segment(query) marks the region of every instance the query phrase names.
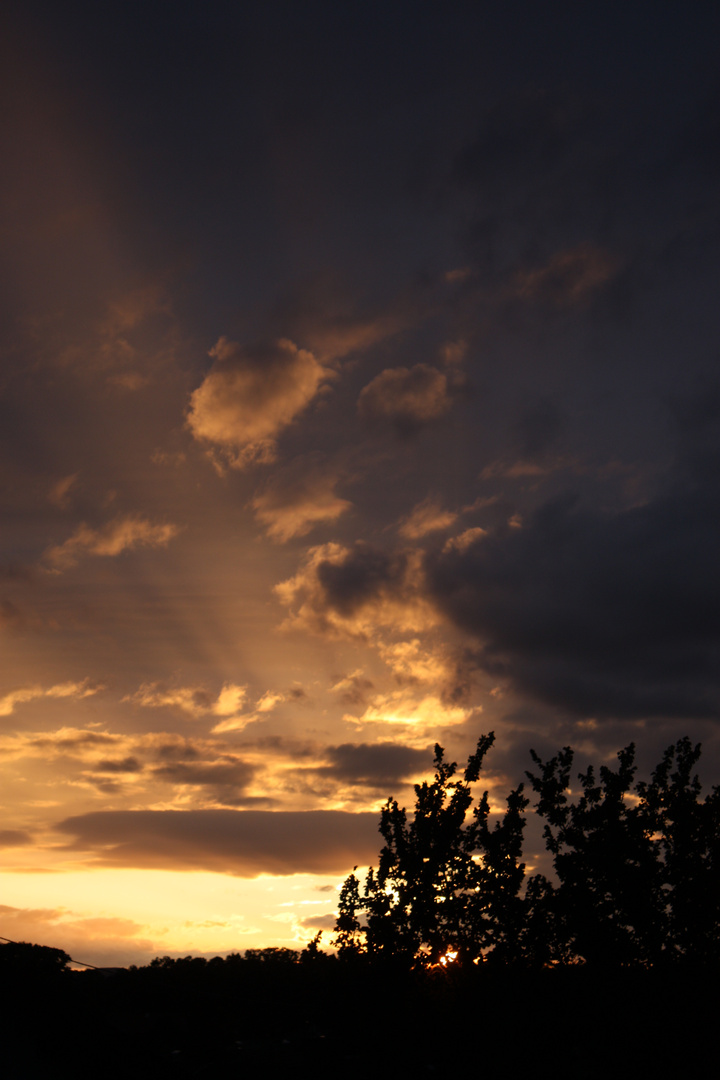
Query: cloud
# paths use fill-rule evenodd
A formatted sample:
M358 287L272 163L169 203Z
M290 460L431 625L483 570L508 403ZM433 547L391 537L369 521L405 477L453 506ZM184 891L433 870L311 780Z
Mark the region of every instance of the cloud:
M473 651L466 648L450 650L445 647L429 646L416 638L409 641L378 644L378 650L382 658L391 669L396 683L404 687L427 687L439 694L444 705L458 705L467 701L473 686L477 669Z
M522 459L533 460L545 457L555 446L563 429L563 417L557 404L543 397L533 405L524 410L519 420L520 450Z
M477 664L525 695L575 715L590 717L716 717L720 715L720 580L717 551L720 503L714 490L689 489L664 495L646 504L614 513L588 510L569 497L546 503L524 521L522 528L503 527L462 548L455 546L429 556L426 565L429 593L438 608L477 643Z
M366 678L362 669L358 669L340 679L331 686L331 692L339 694L342 702L349 705L364 705L366 701L366 694L375 687L372 681Z
M318 770L322 775L332 777L345 783L376 788L412 778L418 774L427 772L432 762L432 752L390 742L354 744L350 743L327 747L325 754L332 764Z
M63 510L67 509L70 503L69 495L71 488L76 484L79 474L75 473L64 477L57 481L52 487L48 496L49 501L58 508Z
M154 767L152 771L153 778L183 788L187 787L207 789L213 802L231 806L274 802L271 798L258 798L248 797L244 794L255 774L256 770L254 765L232 755L223 755L219 760L200 762L190 762L176 761Z
M602 250L589 244L584 244L577 247L556 252L546 265L534 270L521 271L516 275L515 286L518 295L526 299L559 307L569 307L581 303L592 293L614 276L617 270L617 260Z
M9 745L8 749L33 750L45 755L55 753L64 755L68 753L74 754L89 748L102 748L103 752L108 752L110 748L117 745L122 737L104 732L91 731L69 727L63 727L49 733L38 734L33 732L12 737L16 746Z
M137 692L122 699L137 705L154 708L163 707L177 708L197 719L212 717L221 719L211 728L214 734L243 730L248 725L274 709L276 705L290 697L297 699L298 691L286 693L267 691L256 701L254 709L246 713L241 713L247 698L247 687L231 683L224 684L215 701L204 687L181 687L169 688L159 683L142 684Z
M63 949L77 962L109 967L148 962L158 949L157 943L139 936L147 929L133 920L119 917L85 917L63 907L51 909L18 908L0 904L0 918L12 940L35 942L42 945Z
M446 374L426 364L418 364L411 368L401 367L384 370L362 390L358 399L358 412L363 419L372 421L381 420L391 423L402 436L410 435L445 415L451 407L450 382Z
M490 480L498 478L509 479L525 479L542 477L562 466L564 462L557 462L549 464L540 464L536 461L522 459L512 462L497 460L484 467L480 475L481 480Z
M373 697L362 716L345 715L345 720L359 726L374 725L385 725L404 728L404 737L406 741L418 738L425 741L442 727L453 726L466 723L477 710L447 701L435 694L428 694L420 698L416 697L405 688L385 694L379 694Z
M409 685L418 683L437 684L444 681L448 674L448 665L446 657L430 650L422 645L419 639L379 645L380 655L390 667L398 680Z
M92 696L105 688L101 685L91 683L88 678L80 682L68 682L44 688L38 685L20 688L10 692L0 699L0 716L9 716L14 712L17 705L41 698L71 698L79 700Z
M142 685L134 694L126 696L123 700L144 707L156 708L167 707L175 708L187 713L195 719L211 716L223 717L234 716L240 712L247 695L247 687L225 682L214 701L208 691L202 687L168 687L160 683L148 683Z
M0 602L0 629L12 632L22 632L26 630L40 627L44 624L35 612L28 613L20 608L13 601L3 598Z
M334 489L338 477L316 467L305 458L300 458L290 467L274 477L253 497L251 504L257 519L265 526L267 535L278 542L284 542L294 537L304 536L319 523L335 521L353 505L349 501L336 495Z
M431 496L429 496L414 507L410 515L404 519L399 528L399 533L406 538L411 540L418 539L432 532L443 530L450 527L457 519L457 513L442 509L439 501Z
M219 734L234 731L242 731L251 723L261 719L268 713L274 710L277 705L289 699L295 701L300 699L303 695L297 689L286 692L267 691L256 701L254 709L244 715L237 712L228 713L226 718L215 724L212 729L212 734ZM221 713L217 715L225 715Z
M32 837L26 832L19 830L0 830L0 847L4 848L25 846L32 844Z
M377 815L373 813L356 814L339 811L271 811L218 809L181 811L100 811L68 818L58 823L55 829L74 838L67 848L74 852L94 852L94 864L105 866L187 870L206 870L245 877L255 877L263 873L280 875L343 873L356 864L366 864L376 859L378 847Z
M138 773L142 771L143 767L136 757L130 756L121 759L103 759L93 764L93 771L98 773L127 774Z
M151 381L149 377L138 372L130 371L108 375L107 382L111 385L123 390L132 392L143 388L148 385Z
M151 283L145 286L126 292L109 303L106 316L100 330L109 337L134 329L151 316L159 314L168 314L171 310L169 300L162 286L157 283Z
M187 424L196 440L213 446L216 462L240 469L253 462L269 462L275 458L277 436L310 404L324 382L334 374L319 363L313 354L284 339L269 344L244 347L223 337L209 353L215 359L211 370L191 396Z
M472 527L453 537L447 540L443 548L443 552L459 551L461 552L466 550L487 535L487 530L481 527Z
M180 531L179 527L171 523L155 524L140 516L130 515L122 518L118 518L99 529L94 529L84 524L80 525L73 535L62 544L50 548L44 553L43 561L54 572L61 572L76 565L84 555L114 557L139 547L165 547Z
M382 340L399 332L408 322L408 315L399 313L383 315L373 318L363 318L351 315L346 316L329 314L325 312L320 315L313 313L308 317L295 319L299 335L303 341L307 342L315 355L326 361L343 358L350 353L367 349Z
M282 626L334 637L369 637L378 626L395 630L417 632L437 624L438 617L423 595L422 578L422 553L414 550L388 553L363 543L357 543L352 549L332 542L310 549L301 568L294 577L275 586L275 594L292 611Z

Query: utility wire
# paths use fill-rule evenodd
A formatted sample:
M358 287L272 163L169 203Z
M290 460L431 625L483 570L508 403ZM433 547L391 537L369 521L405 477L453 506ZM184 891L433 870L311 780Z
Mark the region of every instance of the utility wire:
M69 962L85 968L89 968L95 970L100 970L97 966L87 963L76 961L70 957ZM7 943L14 944L26 944L24 943L19 943L10 939L0 936L0 941ZM47 946L40 946L41 948L45 948Z

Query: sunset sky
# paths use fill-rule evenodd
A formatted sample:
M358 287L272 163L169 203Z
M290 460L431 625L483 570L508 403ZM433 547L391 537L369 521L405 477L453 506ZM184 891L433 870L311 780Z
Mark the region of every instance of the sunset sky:
M705 781L720 782L720 368L719 364L720 96L717 5L644 3L231 2L26 0L12 5L1 34L0 555L0 936L57 946L92 964L147 963L154 955L210 954L271 945L297 947L334 922L338 885L353 866L376 861L378 809L389 794L412 806L412 784L429 773L435 741L461 761L489 729L498 736L484 775L497 808L530 764L530 746L544 757L571 743L580 763L606 761L633 739L645 770L682 734L702 742ZM525 855L534 866L541 844L532 833Z

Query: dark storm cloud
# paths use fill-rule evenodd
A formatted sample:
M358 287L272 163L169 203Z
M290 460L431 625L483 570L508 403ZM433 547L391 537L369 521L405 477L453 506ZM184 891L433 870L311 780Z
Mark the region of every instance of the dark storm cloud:
M56 826L59 831L74 837L69 850L94 852L96 864L107 866L187 870L207 870L253 878L261 874L331 873L344 872L351 865L371 862L378 852L377 815L369 813L354 814L339 811L271 812L247 810L201 810L197 811L103 811L67 818Z
M296 576L275 586L274 593L291 610L283 625L285 629L309 630L314 634L365 640L382 626L398 631L421 631L437 620L418 587L421 553L417 548L386 552L375 546L358 542L351 549L335 543L310 548Z
M333 777L342 782L376 788L404 780L428 769L432 759L431 752L427 750L418 750L395 743L351 744L346 743L326 749L326 755L332 762L331 766L318 770L323 775Z
M534 405L527 408L522 414L519 421L520 451L522 459L533 460L544 457L556 444L562 429L562 418L559 409L556 404L546 399L542 399Z
M327 560L319 562L316 573L327 606L345 616L350 616L365 604L379 596L395 596L401 594L407 573L408 559L404 553L389 553L365 543L358 543L341 561Z
M450 548L428 560L428 588L436 604L456 625L479 639L478 664L525 694L578 715L601 716L711 717L720 715L720 577L716 552L720 510L716 491L694 490L670 493L650 503L610 515L584 508L570 496L543 505L522 528L509 528L480 539L465 549Z

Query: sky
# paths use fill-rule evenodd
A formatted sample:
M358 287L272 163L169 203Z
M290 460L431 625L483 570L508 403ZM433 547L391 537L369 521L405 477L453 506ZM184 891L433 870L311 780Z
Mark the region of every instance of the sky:
M498 737L482 775L496 811L530 765L529 748L546 758L570 743L582 764L608 762L632 740L645 774L680 736L703 742L703 782L720 781L720 394L718 313L720 140L717 5L644 3L342 3L23 0L3 16L0 211L0 936L56 946L91 964L147 963L154 955L211 955L275 945L297 948L334 923L338 886L351 869L378 861L378 810L389 795L411 808L415 783L430 775L435 742L461 763L486 731ZM525 858L541 867L541 839L530 828Z

